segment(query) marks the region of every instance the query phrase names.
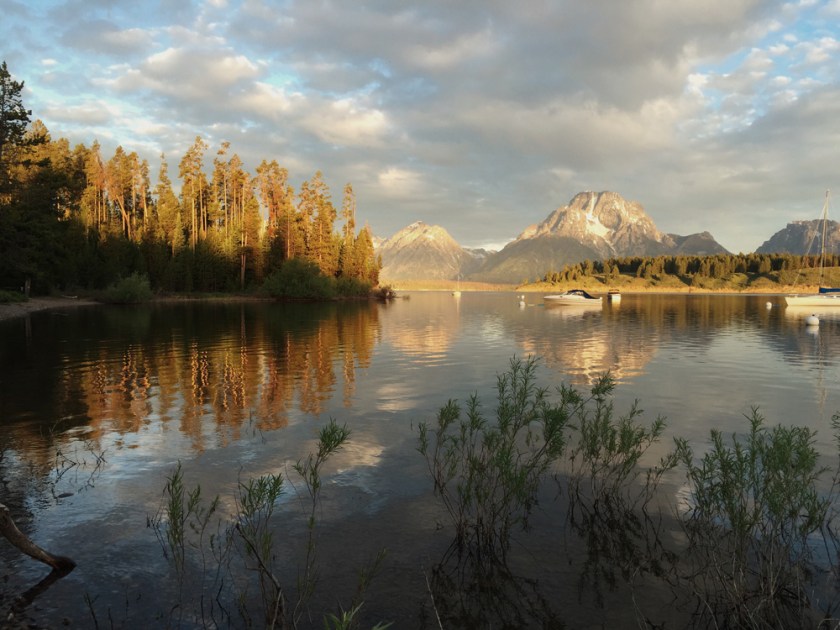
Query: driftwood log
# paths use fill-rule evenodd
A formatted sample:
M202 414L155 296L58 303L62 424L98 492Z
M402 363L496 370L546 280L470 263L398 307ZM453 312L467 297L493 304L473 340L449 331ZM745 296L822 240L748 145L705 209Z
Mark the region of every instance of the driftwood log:
M18 529L12 518L8 507L0 502L0 533L14 546L27 555L50 566L56 571L64 573L69 572L77 565L72 559L62 556L57 556L49 553L34 543Z

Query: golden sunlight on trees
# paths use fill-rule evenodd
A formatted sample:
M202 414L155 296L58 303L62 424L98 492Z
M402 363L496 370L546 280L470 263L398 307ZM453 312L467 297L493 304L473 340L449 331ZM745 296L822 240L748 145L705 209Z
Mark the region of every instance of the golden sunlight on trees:
M53 140L41 120L28 125L30 112L24 109L21 97L23 82L13 81L5 63L0 66L0 249L5 253L0 262L0 286L20 286L30 278L36 291L60 289L98 289L136 273L147 275L155 291L230 291L255 286L289 260L300 258L312 261L326 278L346 278L376 285L381 264L375 257L368 227L356 234L356 201L351 184L345 185L341 213L344 227L336 232L337 212L321 171L302 184L297 194L289 182L289 172L274 160L262 160L252 176L227 141L216 150L211 173L205 170L205 157L211 146L198 135L177 164L179 181L172 182L168 162L162 154L156 183L151 181L148 162L119 145L112 156L104 155L99 142L71 149L66 139Z

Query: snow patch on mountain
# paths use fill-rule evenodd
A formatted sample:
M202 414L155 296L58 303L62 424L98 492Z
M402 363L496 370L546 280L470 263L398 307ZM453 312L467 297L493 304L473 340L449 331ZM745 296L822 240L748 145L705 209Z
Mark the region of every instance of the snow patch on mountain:
M639 203L625 201L618 193L586 191L578 194L565 206L557 209L542 222L523 231L516 240L520 241L548 236L570 238L593 250L603 257L660 253L675 246L673 239L658 230Z

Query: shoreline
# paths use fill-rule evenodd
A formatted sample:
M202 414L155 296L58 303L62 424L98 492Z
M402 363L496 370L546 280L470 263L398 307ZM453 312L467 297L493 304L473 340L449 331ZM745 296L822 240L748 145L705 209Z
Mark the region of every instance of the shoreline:
M28 298L28 301L22 302L0 303L0 321L23 317L33 313L48 310L61 310L86 306L102 306L106 303L88 298L41 296ZM148 304L159 303L186 302L196 301L243 302L269 301L267 298L243 295L169 295L154 297Z
M24 317L32 313L48 310L60 310L85 306L95 306L104 304L91 299L70 297L34 297L24 302L0 303L0 321ZM624 295L642 294L709 295L761 295L766 296L817 293L817 287L792 287L786 286L768 290L711 290L691 288L659 287L635 287L620 291ZM265 298L241 295L221 296L194 296L188 295L178 296L155 297L151 302L212 301L246 302L265 301ZM509 285L505 287L485 288L461 287L460 292L494 292L549 293L567 290L559 287L538 286L520 287ZM453 290L449 288L425 288L395 287L395 291L410 292L438 291L443 292ZM594 293L606 293L606 288L602 291L585 289Z
M59 297L34 297L22 302L0 303L0 321L23 317L35 312L54 309L62 309L96 305L101 303L83 298Z

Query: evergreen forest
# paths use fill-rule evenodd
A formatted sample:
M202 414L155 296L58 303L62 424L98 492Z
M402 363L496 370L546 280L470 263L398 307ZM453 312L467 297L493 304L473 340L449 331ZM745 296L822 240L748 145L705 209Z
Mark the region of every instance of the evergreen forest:
M699 255L663 255L651 257L619 257L602 260L589 260L564 266L558 271L549 271L541 278L542 282L555 285L580 284L587 287L602 285L619 286L632 283L634 289L641 286L671 288L685 287L710 290L732 289L737 290L779 288L797 285L811 285L828 282L840 283L840 256L835 254L803 255L785 253L740 253L735 254Z
M340 209L336 208L320 170L294 191L287 170L274 161L263 160L251 175L226 141L213 150L199 135L179 160L176 173L162 154L159 172L153 178L147 161L119 145L112 155L105 155L98 142L72 147L66 138L53 138L41 120L33 120L22 99L24 82L14 80L4 61L0 66L0 290L45 293L102 290L125 279L141 277L156 292L237 292L272 286L274 295L287 295L282 286L284 279L305 277L309 284L297 282L303 291L318 279L319 296L366 293L377 284L381 263L375 256L370 228L356 229L356 198L351 183L344 186Z

